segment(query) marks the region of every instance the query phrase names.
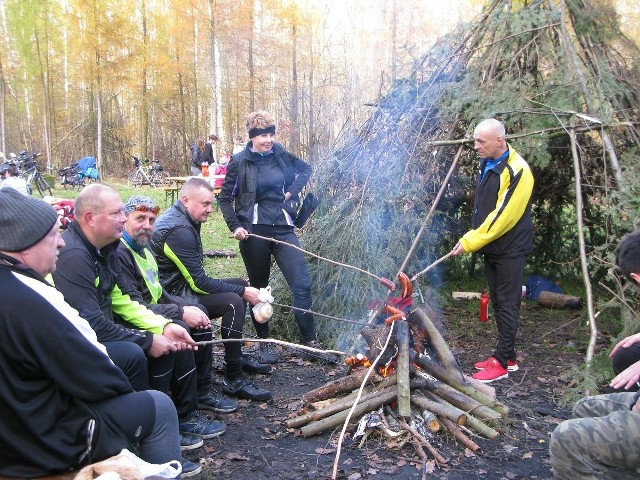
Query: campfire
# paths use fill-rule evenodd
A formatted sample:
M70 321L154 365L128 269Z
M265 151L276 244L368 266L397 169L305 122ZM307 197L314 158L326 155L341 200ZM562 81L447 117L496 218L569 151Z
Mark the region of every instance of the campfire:
M367 351L345 359L350 371L345 377L330 382L305 394L303 409L287 421L288 428L298 429L305 438L345 424L349 418L351 440L361 443L375 431L392 438L403 436L412 444L424 464L428 461L442 464L448 462L429 441L437 435L451 435L464 447L474 452L480 448L471 438L478 435L490 439L497 437L500 420L508 414L507 406L496 400L494 389L463 374L456 360L433 320L433 311L426 305L416 307L412 305L410 283L403 282L401 296L388 299L377 316L380 323L364 327L360 333L368 346Z

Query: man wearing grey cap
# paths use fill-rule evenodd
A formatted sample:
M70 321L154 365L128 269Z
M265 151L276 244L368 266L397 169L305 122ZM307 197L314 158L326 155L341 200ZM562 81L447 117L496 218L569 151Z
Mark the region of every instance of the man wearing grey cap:
M54 209L43 201L7 188L0 190L0 320L0 408L0 476L29 478L53 475L116 455L124 448L131 449L137 443L139 456L147 462L160 464L179 459L178 422L175 408L168 396L156 391L134 392L126 376L111 360L89 325L44 278L55 270L58 250L65 245L58 230L58 216Z

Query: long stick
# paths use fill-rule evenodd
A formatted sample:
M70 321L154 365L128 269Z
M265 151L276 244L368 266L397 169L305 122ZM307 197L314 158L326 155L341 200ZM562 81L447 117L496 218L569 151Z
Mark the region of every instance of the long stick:
M411 407L410 400L411 396L410 385L409 346L409 327L407 321L400 320L394 323L396 337L399 351L397 357L397 367L396 371L397 377L397 383L396 381L397 391L398 415L404 418L411 418Z
M303 253L318 259L343 267L352 269L365 274L379 281L383 279L382 278L366 270L347 264L339 262L326 258L305 250L297 246L290 243L274 239L275 238L261 236L256 234L249 233L247 236L256 238L288 246L302 252Z
M574 129L570 128L571 149L574 167L574 174L576 205L577 229L579 244L579 251L584 284L586 292L588 318L590 330L590 337L585 358L587 375L589 375L594 354L598 331L594 314L592 290L586 250L583 226L580 161L578 155ZM591 391L587 390L584 394L589 395Z
M305 313L309 313L313 315L349 323L366 326L369 323L365 322L360 322L343 318L320 313L305 309L288 305L282 304L276 302L272 302L272 306L273 305L297 311L300 311Z
M248 342L269 343L273 343L297 349L299 349L317 353L329 353L337 355L346 355L345 352L334 350L324 350L284 341L272 339L252 338L246 338L234 339L228 338L230 339L224 339L214 340L195 342L195 345L201 346L208 345L223 344L227 342Z
M356 398L347 416L338 440L336 455L333 468L332 476L332 480L336 479L343 439L349 422L356 408L369 376L374 370L384 353L391 339L393 331L391 327L385 343L380 353L373 362L368 371L361 385ZM396 396L395 392L391 396L392 399Z
M453 255L455 250L451 250L451 251L437 260L432 263L423 270L415 274L411 279L412 283L414 281L420 276L424 274Z

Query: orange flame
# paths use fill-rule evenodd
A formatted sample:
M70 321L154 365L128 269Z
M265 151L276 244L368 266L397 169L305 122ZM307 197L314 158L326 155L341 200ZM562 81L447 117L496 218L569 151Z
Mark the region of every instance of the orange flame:
M385 378L395 373L396 369L391 365L385 365L387 366L380 367L379 370L379 374L384 378Z

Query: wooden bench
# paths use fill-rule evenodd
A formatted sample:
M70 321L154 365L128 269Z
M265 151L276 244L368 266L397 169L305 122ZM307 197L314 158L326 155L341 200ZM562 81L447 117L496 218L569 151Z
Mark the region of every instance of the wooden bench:
M178 186L166 186L161 188L164 191L165 195L165 209L168 205L167 205L169 199L171 199L171 204L170 202L169 206L173 205L175 202L178 196L179 188Z
M216 212L217 211L219 210L219 195L221 191L221 187L214 187L213 193L214 195Z

